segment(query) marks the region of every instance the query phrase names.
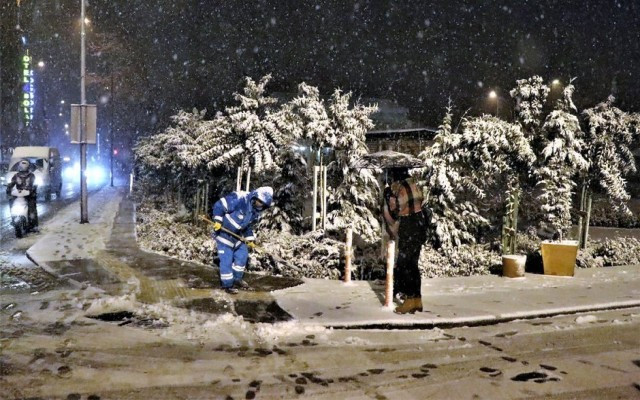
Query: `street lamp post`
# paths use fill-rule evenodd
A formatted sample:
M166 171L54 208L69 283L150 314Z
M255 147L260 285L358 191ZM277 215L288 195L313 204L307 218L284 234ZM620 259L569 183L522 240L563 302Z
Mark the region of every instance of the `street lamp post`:
M85 29L85 0L81 0L81 97L80 120L80 148L81 170L80 174L81 182L81 203L81 218L80 223L88 223L88 201L86 176L87 154L87 144L84 119L86 116L85 112L86 106L85 75L85 34L86 36Z
M114 144L113 142L114 138L113 131L114 109L115 105L114 98L114 80L113 67L112 65L111 76L111 84L110 88L111 92L110 107L111 115L109 127L110 131L110 186L113 187L114 185L113 159L114 155Z

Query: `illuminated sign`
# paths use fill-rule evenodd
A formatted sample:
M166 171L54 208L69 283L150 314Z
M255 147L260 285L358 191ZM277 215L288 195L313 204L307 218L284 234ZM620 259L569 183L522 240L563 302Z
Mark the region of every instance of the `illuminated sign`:
M22 97L20 105L22 112L24 124L28 127L30 127L33 119L34 101L34 82L33 71L31 68L31 57L27 54L22 57Z

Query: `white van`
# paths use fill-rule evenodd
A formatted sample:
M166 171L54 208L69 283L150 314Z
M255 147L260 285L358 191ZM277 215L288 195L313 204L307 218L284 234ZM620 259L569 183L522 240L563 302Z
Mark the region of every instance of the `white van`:
M32 171L35 176L38 193L44 195L45 200L50 201L52 192L56 194L57 198L60 198L62 187L62 167L60 155L58 149L53 147L33 146L27 147L15 147L8 166L8 171L6 175L5 182L10 182L12 177L17 171L18 164L20 160L25 159L29 160L32 165Z

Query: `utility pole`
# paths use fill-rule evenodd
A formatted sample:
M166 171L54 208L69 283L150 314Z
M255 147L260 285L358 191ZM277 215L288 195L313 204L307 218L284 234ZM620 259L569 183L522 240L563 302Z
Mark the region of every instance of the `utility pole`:
M80 224L88 223L88 201L86 176L87 156L87 141L85 128L86 108L85 74L85 18L85 0L81 0L81 92L80 133L81 181L81 203L81 217Z
M113 66L112 64L111 75L111 83L110 90L111 88L110 105L110 111L111 113L109 126L110 132L110 186L113 187L114 185L113 156L114 158L114 138L113 131L114 113L115 101L114 94L115 96L114 85L114 79Z

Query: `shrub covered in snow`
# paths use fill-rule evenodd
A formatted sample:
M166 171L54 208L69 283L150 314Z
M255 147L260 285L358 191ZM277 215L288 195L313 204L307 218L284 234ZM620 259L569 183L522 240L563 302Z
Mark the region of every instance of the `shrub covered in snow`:
M595 255L595 250L593 246L589 246L584 249L580 249L577 256L576 263L576 267L581 268L598 268L604 266L604 261L603 257Z
M434 250L428 245L423 247L419 261L419 266L422 276L427 278L440 277L469 276L489 274L493 269L501 267L501 257L499 253L490 251L485 246L474 244L463 244L452 249L445 254Z
M137 233L139 242L142 248L161 253L181 259L210 265L216 255L215 241L211 240L208 229L201 225L195 226L180 220L180 216L166 206L161 209L155 208L149 203L143 203L137 207Z
M343 263L343 256L344 246L341 242L325 237L321 231L312 232L302 235L293 235L284 232L280 233L271 231L260 234L259 239L266 252L253 252L251 256L250 271L265 271L272 274L293 277L325 278L332 279L339 279L344 268Z
M628 265L633 264L640 264L640 240L633 238L617 238L615 239L610 239L594 244L592 253L595 258L601 257L602 259L603 266Z

